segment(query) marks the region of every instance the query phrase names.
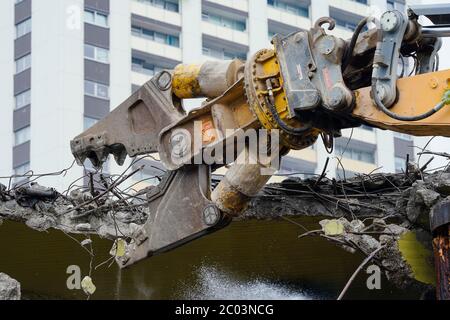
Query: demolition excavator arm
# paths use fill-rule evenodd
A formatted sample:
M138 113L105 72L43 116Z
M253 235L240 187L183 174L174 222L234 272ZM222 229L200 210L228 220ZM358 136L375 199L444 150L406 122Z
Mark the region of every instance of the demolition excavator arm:
M72 152L80 165L88 158L99 168L111 153L119 164L123 164L127 155L131 157L157 152L168 172L159 185L148 188L147 197L150 215L146 224L129 239L125 255L118 258L119 266L125 267L152 255L172 249L194 239L222 228L244 211L250 199L260 191L276 170L281 157L292 149L302 149L312 145L321 136L326 147L332 147L334 138L340 136L341 129L366 125L416 135L435 135L450 136L450 110L446 107L450 102L450 70L436 72L437 53L440 47L440 37L449 35L448 27L438 25L449 22L450 6L432 11L420 7L408 11L407 15L397 11L387 11L380 19L366 18L359 24L351 40L344 40L331 35L326 31L334 29L335 21L330 18L319 19L310 31L299 31L286 36L276 35L273 39L273 48L261 50L247 60L245 64L237 60L224 62L206 62L200 65L179 65L173 70L164 71L156 75L101 121L71 141ZM213 190L211 186L211 171L223 166L229 166L225 176ZM183 107L183 99L206 97L200 107L187 113ZM405 77L405 61L407 57L414 57L416 76ZM438 24L425 28L417 22L420 14L427 15Z

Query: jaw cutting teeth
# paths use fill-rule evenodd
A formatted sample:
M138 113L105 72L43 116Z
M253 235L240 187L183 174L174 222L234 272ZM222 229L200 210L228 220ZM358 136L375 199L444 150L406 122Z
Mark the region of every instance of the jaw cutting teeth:
M85 161L87 157L83 154L79 155L76 155L75 157L76 163L80 166L82 166Z
M127 155L126 152L116 152L114 153L113 154L114 158L116 162L119 166L122 166L124 163Z

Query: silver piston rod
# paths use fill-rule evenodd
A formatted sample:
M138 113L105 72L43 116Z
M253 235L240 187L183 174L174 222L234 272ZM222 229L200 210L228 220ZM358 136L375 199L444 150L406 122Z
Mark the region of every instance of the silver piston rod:
M450 25L448 26L430 26L422 27L422 35L427 38L434 37L432 38L437 37L437 38L442 37L450 37Z

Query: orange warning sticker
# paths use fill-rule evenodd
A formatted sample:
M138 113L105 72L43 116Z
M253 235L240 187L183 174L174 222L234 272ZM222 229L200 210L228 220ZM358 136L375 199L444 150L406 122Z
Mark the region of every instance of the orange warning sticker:
M209 119L203 119L202 122L202 140L203 144L208 144L216 140L216 134L214 126L212 120L208 118Z

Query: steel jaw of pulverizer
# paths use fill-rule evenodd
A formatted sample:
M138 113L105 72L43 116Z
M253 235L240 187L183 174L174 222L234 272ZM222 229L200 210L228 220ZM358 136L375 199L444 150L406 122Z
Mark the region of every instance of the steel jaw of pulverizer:
M126 246L124 255L115 259L120 267L124 268L153 255L171 250L188 242L224 227L232 220L223 215L210 199L210 167L206 165L190 165L167 173L159 185L149 189L147 195L150 215L145 225L134 234L131 241Z
M211 202L211 166L201 164L197 165L185 164L176 169L171 168L158 186L150 187L147 196L149 217L147 222L135 232L130 239L126 239L125 254L116 258L120 267L127 267L147 257L173 249L197 238L226 226L231 221ZM168 76L171 82L171 74L165 71L150 80L102 120L71 141L72 152L77 160L81 165L88 157L96 167L100 167L110 153L114 156L119 165L123 164L126 155L132 157L142 154L158 152L160 148L160 135L165 129L186 118L186 114L179 105L179 101L174 98L169 86L163 86L161 82Z
M252 129L251 133L261 129L261 124L251 107L262 102L253 98L256 94L248 95L241 69L232 67L237 63L232 61L224 64L205 63L206 67L182 66L173 72L163 71L146 83L102 120L71 141L72 152L80 165L88 157L96 167L100 167L110 153L121 165L127 155L131 157L157 152L162 163L168 171L163 181L157 186L148 189L148 221L133 234L123 247L124 239L116 242L116 257L121 267L126 267L150 256L170 250L226 226L232 218L242 213L252 199L262 188L270 178L264 169L267 163L258 159L255 163L237 162L237 158L248 153L245 130ZM209 98L197 108L186 114L181 99L196 97L203 94ZM217 169L231 163L224 177L215 188L211 191L211 168ZM280 140L276 138L270 138L270 158L280 156L272 144ZM204 154L211 155L212 163L204 158ZM212 91L211 84L222 84ZM249 77L253 74L252 69L246 69ZM229 74L233 75L230 81L225 81ZM261 145L267 148L267 141Z

